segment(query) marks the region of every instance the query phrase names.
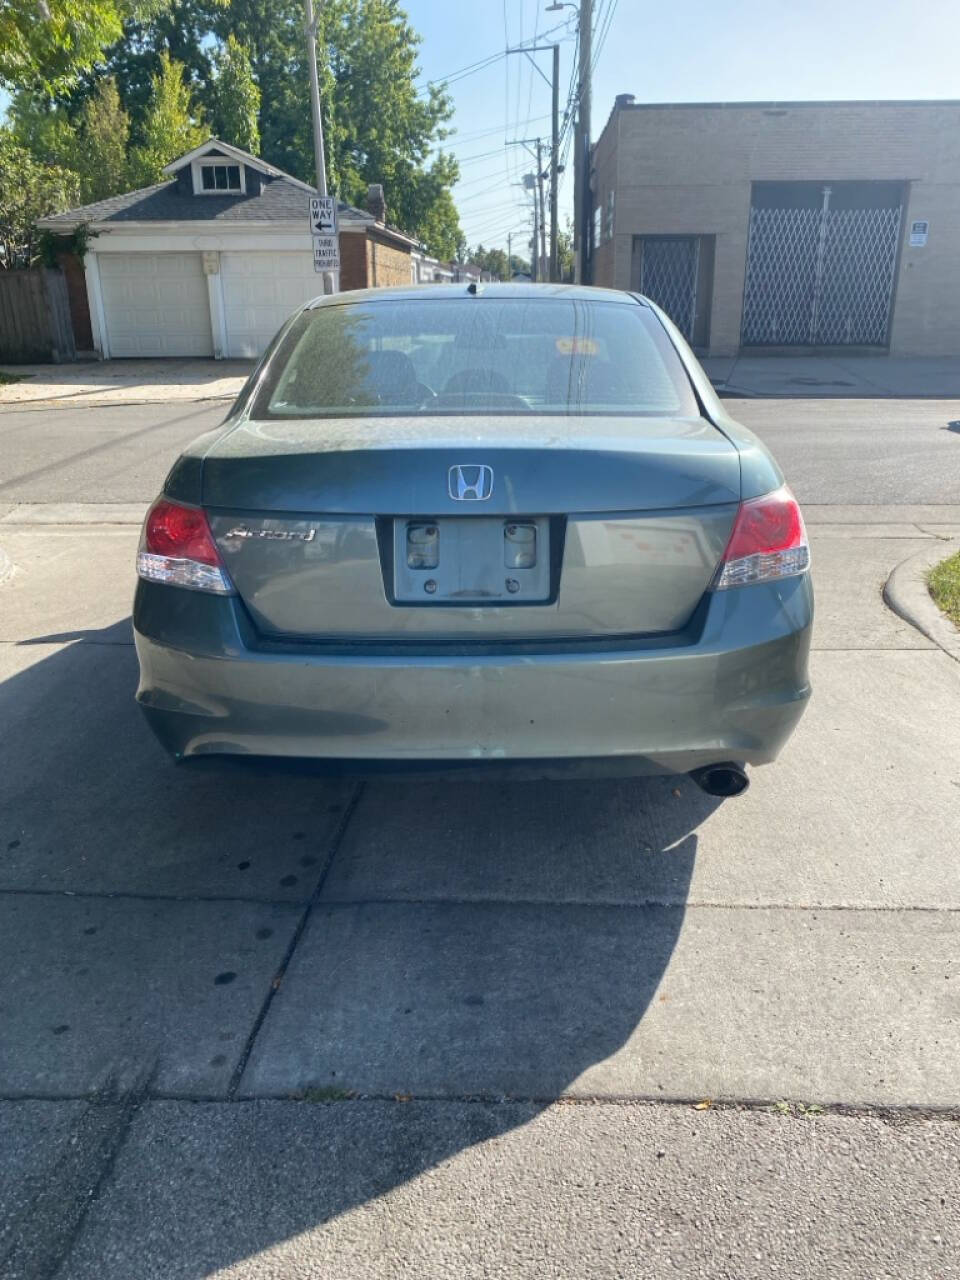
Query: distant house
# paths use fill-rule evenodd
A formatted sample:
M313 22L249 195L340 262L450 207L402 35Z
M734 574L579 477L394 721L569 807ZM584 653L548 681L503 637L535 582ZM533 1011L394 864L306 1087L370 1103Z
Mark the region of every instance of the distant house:
M293 309L322 292L321 278L314 270L308 215L313 188L259 158L214 138L166 165L167 181L43 219L40 228L66 234L87 223L92 234L81 272L77 258L64 254L61 259L70 284L74 327L79 335L85 327L93 348L104 357L188 356L247 357L259 355ZM388 224L382 186L371 186L367 211L340 202L338 208L341 260L340 289L409 284L415 240Z
M478 283L496 279L492 274L474 263L445 262L429 256L422 251L415 251L411 256L411 283Z
M411 256L411 282L417 284L436 283L440 284L453 283L454 277L453 271L450 265L432 257L420 250L414 252Z

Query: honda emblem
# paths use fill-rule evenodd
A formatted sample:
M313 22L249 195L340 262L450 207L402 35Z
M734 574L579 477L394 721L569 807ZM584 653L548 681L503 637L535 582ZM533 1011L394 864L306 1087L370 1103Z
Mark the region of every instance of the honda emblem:
M481 501L489 499L492 495L494 482L493 472L491 466L480 464L450 466L448 477L449 494L452 499L460 501Z

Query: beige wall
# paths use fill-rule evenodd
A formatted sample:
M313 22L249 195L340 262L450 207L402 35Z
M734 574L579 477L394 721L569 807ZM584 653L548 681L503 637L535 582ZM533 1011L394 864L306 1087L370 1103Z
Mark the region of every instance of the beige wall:
M633 236L647 234L715 234L716 256L710 338L711 354L733 354L739 346L751 187L753 181L895 180L910 183L903 232L913 218L930 218L930 237L924 249L903 248L896 286L890 346L893 354L960 355L960 103L853 103L764 105L626 106L615 109L594 151L595 201L603 203L611 186L615 189L615 234L612 242L597 246L594 283L630 288Z

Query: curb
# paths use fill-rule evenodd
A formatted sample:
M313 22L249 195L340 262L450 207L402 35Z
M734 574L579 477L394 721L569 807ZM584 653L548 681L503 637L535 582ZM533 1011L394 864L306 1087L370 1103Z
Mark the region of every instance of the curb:
M0 528L13 528L63 526L141 526L150 504L146 502L105 504L87 503L18 503L6 515L0 516Z
M960 632L942 613L929 594L926 578L927 572L942 560L960 549L960 544L955 540L939 540L900 563L892 572L884 585L883 598L889 608L918 630L960 663Z
M156 405L166 407L178 404L186 404L222 402L232 402L240 392L228 392L215 395L165 398L153 397L137 399L107 399L102 397L85 400L77 396L12 401L0 400L0 413L37 411L54 409L121 408L133 406Z
M841 400L952 401L958 399L955 394L935 392L907 392L867 389L855 389L840 392L821 388L781 390L764 390L741 388L730 385L713 384L716 394L722 399L811 400Z

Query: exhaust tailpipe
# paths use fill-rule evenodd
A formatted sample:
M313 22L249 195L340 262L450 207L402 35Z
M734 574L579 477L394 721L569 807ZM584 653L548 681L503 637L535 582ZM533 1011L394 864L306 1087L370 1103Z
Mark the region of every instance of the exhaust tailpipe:
M736 796L745 792L749 786L749 779L742 765L730 761L701 767L690 772L690 776L705 793L713 797L726 798Z

